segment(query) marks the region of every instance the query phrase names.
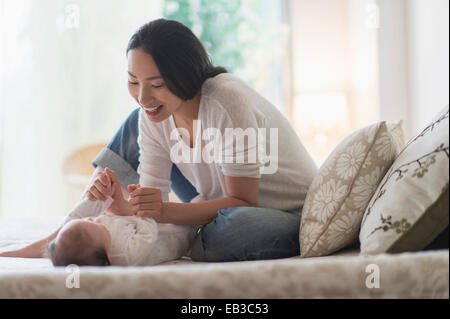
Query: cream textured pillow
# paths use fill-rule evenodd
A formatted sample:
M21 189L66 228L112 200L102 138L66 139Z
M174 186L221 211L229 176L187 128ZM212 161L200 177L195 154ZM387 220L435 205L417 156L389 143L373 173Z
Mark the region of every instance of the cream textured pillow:
M382 178L404 145L404 139L401 124L387 126L385 122L380 122L359 130L345 138L334 150L320 168L308 191L303 209L299 236L301 257L310 257L328 255L352 243L357 240L362 218L368 203Z
M449 110L446 106L418 136L411 140L395 161L381 182L367 208L361 225L360 238L362 255L382 253L386 252L391 253L420 250L424 248L442 232L449 225L449 203L448 199L449 169Z

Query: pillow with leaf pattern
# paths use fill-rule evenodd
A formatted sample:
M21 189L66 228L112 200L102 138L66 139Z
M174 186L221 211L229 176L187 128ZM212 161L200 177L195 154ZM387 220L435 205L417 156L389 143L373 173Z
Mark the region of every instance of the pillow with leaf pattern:
M449 110L448 105L423 129L421 133L411 140L397 158L384 177L370 201L363 218L359 237L361 245L361 255L367 255L381 253L394 253L421 250L433 241L449 225Z

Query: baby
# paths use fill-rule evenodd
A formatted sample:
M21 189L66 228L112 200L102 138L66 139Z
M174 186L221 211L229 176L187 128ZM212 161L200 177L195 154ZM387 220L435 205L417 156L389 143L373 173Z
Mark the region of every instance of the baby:
M133 215L127 215L123 216L105 212L114 200L111 196L114 192L114 186L108 176L108 196L106 201L92 201L85 197L81 200L68 216L55 239L48 244L48 254L54 266L63 266L71 264L96 266L119 265L123 266L132 265L155 265L170 260L177 259L187 254L191 244L198 230L197 226L187 225L157 224L153 218L144 218Z

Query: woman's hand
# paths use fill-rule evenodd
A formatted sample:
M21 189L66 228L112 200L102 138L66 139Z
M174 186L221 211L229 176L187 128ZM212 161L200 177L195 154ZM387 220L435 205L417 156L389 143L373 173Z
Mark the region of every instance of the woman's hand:
M162 209L162 197L160 189L156 188L148 187L142 187L138 184L139 185L129 185L128 189L131 193L131 198L129 202L132 206L132 210L136 216L153 218L157 221L161 217L163 212Z

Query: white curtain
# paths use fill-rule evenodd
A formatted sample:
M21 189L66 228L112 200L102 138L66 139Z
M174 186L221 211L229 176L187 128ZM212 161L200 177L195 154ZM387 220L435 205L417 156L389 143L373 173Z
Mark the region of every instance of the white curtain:
M136 107L127 90L127 64L125 52L129 38L140 25L160 16L163 0L118 0L114 1L102 0L38 0L0 0L0 215L35 214L58 215L66 214L78 200L79 193L63 181L62 166L65 158L77 148L99 142L108 142L127 115Z

